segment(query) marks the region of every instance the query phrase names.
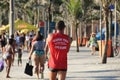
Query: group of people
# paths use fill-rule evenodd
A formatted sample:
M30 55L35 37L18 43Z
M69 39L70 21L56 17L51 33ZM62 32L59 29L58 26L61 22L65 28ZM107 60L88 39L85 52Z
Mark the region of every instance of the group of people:
M0 43L1 47L2 57L6 63L7 64L6 71L7 73L6 78L10 78L9 74L11 66L12 65L14 65L14 61L15 55L19 56L18 57L18 66L22 66L22 53L24 49L25 46L29 47L27 49L28 52L30 49L30 45L31 39L30 41L31 36L30 38L31 34L33 38L34 35L32 30L30 33L29 31L29 36L26 36L24 33L17 32L16 31L14 35L13 33L10 37L7 36L9 35L4 32L0 35ZM27 38L29 43L30 44L25 43L27 42ZM19 53L17 54L15 53ZM29 37L29 40L28 38Z
M58 79L61 80L65 80L66 76L67 68L67 54L69 50L70 46L70 37L64 34L65 25L63 21L59 21L56 26L56 31L53 33L48 35L47 40L46 38L46 42L44 42L42 34L41 36L39 31L38 33L37 33L35 37L34 42L33 41L31 49L30 51L29 58L30 60L33 55L33 59L35 64L34 68L35 66L35 72L37 75L38 80L39 78L39 73L42 73L44 70L45 58L46 60L48 57L48 65L49 71L50 69L49 76L50 74L49 80L56 80L57 75L58 77ZM48 56L47 56L48 54L48 50L49 52L49 56L50 54L49 59Z
M66 26L65 25L64 21L59 21L56 26L56 31L54 33L48 34L48 36L46 40L44 40L44 38L40 31L36 32L37 33L33 36L31 35L32 33L32 31L29 35L29 39L27 35L26 38L26 44L30 44L27 46L27 50L30 51L28 57L29 60L33 60L34 62L34 72L37 76L38 80L39 78L39 74L43 72L44 70L45 65L45 60L48 59L48 67L50 71L49 74L49 80L56 80L58 77L58 80L65 80L67 71L67 55L69 51L70 47L71 39L68 35L64 34L64 30ZM14 46L17 46L18 60L18 66L20 62L22 65L22 61L21 59L22 55L22 51L24 47L24 43L23 39L19 37L19 35L18 33L16 37L12 36L11 37L8 41L7 48L5 51L6 52L2 55L7 54L7 56L5 60L7 64L7 69L6 67L7 73L6 77L9 78L10 78L9 74L11 65L13 64L15 52L16 52L16 47ZM48 56L49 53L49 58ZM24 36L23 34L22 36Z

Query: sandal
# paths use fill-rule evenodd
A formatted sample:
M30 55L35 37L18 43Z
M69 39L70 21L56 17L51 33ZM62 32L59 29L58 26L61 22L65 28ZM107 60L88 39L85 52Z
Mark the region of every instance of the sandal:
M6 76L6 78L12 78L10 76Z

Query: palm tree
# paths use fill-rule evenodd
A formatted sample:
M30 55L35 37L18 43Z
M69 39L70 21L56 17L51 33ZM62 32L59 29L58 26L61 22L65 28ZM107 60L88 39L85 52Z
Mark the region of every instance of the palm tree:
M15 10L15 14L16 12L15 16L16 20L17 18L21 18L22 20L22 15L24 15L27 14L27 15L25 16L29 15L27 13L27 10L29 9L24 9L24 6L27 2L27 0L17 0L19 1L15 0L15 8L14 6Z
M61 15L58 14L60 14L59 9L60 7L59 6L64 2L61 0L50 0L52 1L51 4L51 10L52 16L52 20L57 20L57 17Z
M9 13L8 15L9 11L9 0L4 0L0 1L0 6L1 12L0 16L3 18L1 20L3 21L1 21L3 25L4 23L4 25L8 24L9 20Z
M120 5L120 0L116 0L117 2L117 11L120 15L120 6L119 3Z
M109 33L109 26L108 19L109 15L108 17L109 12L109 8L110 4L115 0L101 0L102 2L103 10L105 23L106 31L106 35L105 33L106 36L105 37L106 41L105 39L105 45L104 52L102 56L102 62L103 64L107 63L107 51L108 45L108 41L109 35L108 37Z
M32 13L34 17L33 16L34 22L35 25L38 24L39 20L40 22L40 12L43 12L41 11L40 11L40 7L42 7L42 2L39 0L31 0L27 2L25 6L25 9L29 8L30 10L31 8ZM31 5L32 5L32 6L31 7ZM43 13L41 13L41 14L42 14Z
M78 29L77 31L79 22L78 18L79 20L80 16L81 14L82 16L82 11L81 0L68 0L70 1L63 0L65 3L69 13L71 17L72 23L73 21L73 27L75 28L75 32L74 30L76 37L76 43L77 47L76 45L77 49L76 51L79 52L78 38Z
M82 0L82 12L83 12L83 15L81 19L82 19L83 22L85 26L84 28L85 28L85 30L84 33L85 35L83 36L83 38L85 38L86 39L87 36L86 28L87 28L87 24L90 23L91 20L93 19L96 13L92 13L93 10L93 6L95 6L94 1L93 0ZM80 35L80 43L82 43L82 35ZM91 16L91 13L92 13L92 16ZM82 31L80 30L81 33ZM79 44L82 45L82 44ZM94 16L93 15L94 15ZM81 28L80 29L81 29Z
M14 4L15 3L14 7L15 5L14 9L15 7L15 19L19 18L23 19L22 15L23 16L25 16L32 20L32 13L31 15L32 11L30 8L25 9L24 7L25 5L28 1L29 0L15 0ZM1 12L0 16L2 17L2 24L6 24L4 25L8 24L9 20L9 0L4 0L0 1L0 6ZM32 22L32 21L31 20L31 22Z

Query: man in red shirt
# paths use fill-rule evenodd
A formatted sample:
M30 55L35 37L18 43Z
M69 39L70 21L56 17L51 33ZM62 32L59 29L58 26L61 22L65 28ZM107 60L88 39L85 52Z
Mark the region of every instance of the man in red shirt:
M56 27L56 32L52 34L49 34L47 40L46 39L46 44L45 51L47 56L48 49L49 47L50 55L48 62L48 67L50 71L50 75L49 80L56 80L56 76L58 75L59 79L57 80L65 80L67 71L67 54L69 50L70 46L70 38L69 36L64 34L64 30L66 26L65 25L63 21L59 21Z

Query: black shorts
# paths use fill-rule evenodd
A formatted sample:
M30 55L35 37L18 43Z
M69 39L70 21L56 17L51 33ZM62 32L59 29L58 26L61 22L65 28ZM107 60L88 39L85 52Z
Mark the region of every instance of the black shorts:
M5 47L6 43L2 41L1 43L1 47Z
M55 69L48 67L51 72L53 72L64 71L65 71L66 73L67 69Z

